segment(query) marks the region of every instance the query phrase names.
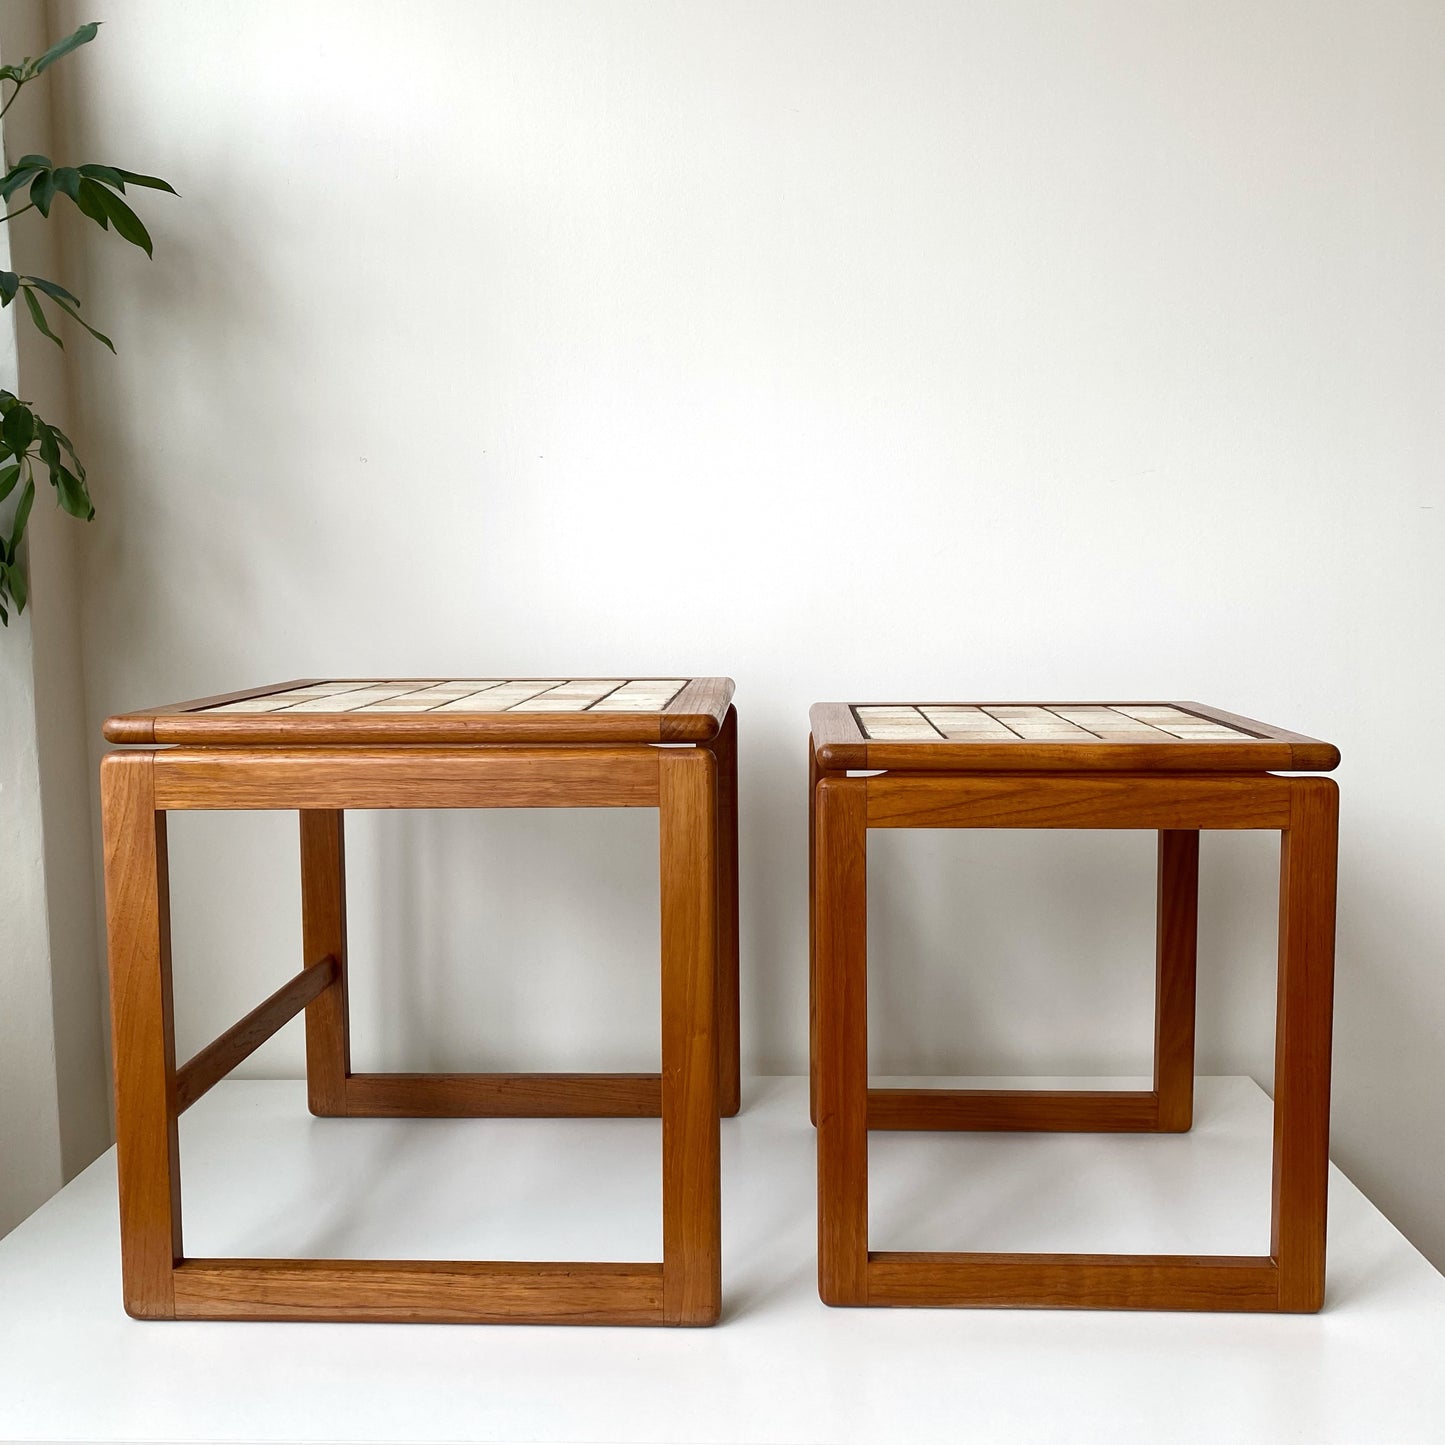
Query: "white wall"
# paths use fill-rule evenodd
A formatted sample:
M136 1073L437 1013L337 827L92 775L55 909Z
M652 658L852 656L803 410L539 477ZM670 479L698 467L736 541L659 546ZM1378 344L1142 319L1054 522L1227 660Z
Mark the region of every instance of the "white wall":
M0 1235L105 1148L109 1134L90 836L91 802L80 649L74 526L57 512L48 491L36 500L25 547L31 602L0 634ZM61 426L69 419L70 395L63 355L25 322L16 326L18 307L5 311L0 326L0 382ZM63 278L65 268L52 231L32 213L0 229L0 264L50 278ZM2 123L8 156L51 149L50 96L42 82L27 90ZM0 8L0 56L8 64L42 52L47 45L44 7L40 0L14 0ZM4 504L6 531L19 493Z
M0 1236L56 1191L62 1182L54 1036L50 992L50 944L47 919L35 710L35 685L30 618L14 618L0 638L0 930L4 930L0 948ZM14 328L8 311L0 325L0 384L15 390ZM0 233L0 265L9 270L6 242ZM2 515L7 535L12 512L8 503Z
M142 195L158 255L86 244L81 277L122 352L81 359L82 426L101 517L83 538L89 731L110 711L299 674L732 673L743 726L745 1026L751 1068L801 1068L805 1033L804 739L809 701L856 696L1194 696L1335 740L1345 751L1335 1151L1414 1238L1445 1262L1437 1120L1445 1101L1441 789L1411 744L1440 712L1442 383L1445 379L1445 10L1435 3L582 4L132 3L57 4L54 31L96 15L109 24L68 73L69 150L168 176L185 199ZM352 879L359 1059L386 1067L643 1064L656 1050L651 816L418 816L355 820ZM881 840L874 853L876 1060L887 1069L1143 1071L1148 1057L1152 860L1146 837L921 836ZM184 1053L297 966L294 820L207 818L175 825L178 1008ZM1201 1065L1270 1076L1275 847L1266 839L1210 838L1206 850ZM256 1069L296 1073L303 1055L293 1032L257 1056Z

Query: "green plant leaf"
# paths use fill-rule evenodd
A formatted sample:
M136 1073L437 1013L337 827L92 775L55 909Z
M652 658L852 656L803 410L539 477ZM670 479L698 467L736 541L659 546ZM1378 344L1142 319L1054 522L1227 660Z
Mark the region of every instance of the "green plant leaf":
M27 599L27 590L23 572L17 567L7 568L7 579L9 586L9 590L13 598L17 615L23 613Z
M35 205L42 215L48 217L49 212L56 188L53 170L42 170L36 176L30 191L31 203Z
M78 170L72 167L61 167L54 170L52 174L54 187L74 200L78 195L79 186L82 178Z
M15 164L16 169L22 168L47 169L53 164L49 157L36 153L30 153L21 157Z
M14 488L21 471L20 465L16 463L0 470L0 501L5 500Z
M58 284L38 277L28 275L21 278L26 284L36 287L52 298L58 301L66 301L78 307L81 303L78 298ZM2 287L4 281L0 281Z
M145 251L148 257L153 255L153 244L145 227L133 210L115 193L98 186L97 190L102 199L102 205L107 216L120 236Z
M17 557L19 545L23 537L35 496L35 485L33 479L28 480L17 506L8 547L7 562L13 566Z
M35 420L36 433L39 438L39 453L41 461L51 473L52 485L58 485L56 474L60 466L60 459L58 441L49 425L37 416Z
M40 303L33 289L27 286L24 291L25 300L33 322L41 334L52 340L63 349L63 342L50 328Z
M103 344L115 354L116 349L110 338L93 327L81 317L75 309L65 301L55 297L56 304L73 319L95 339Z
M76 454L74 446L68 437L59 427L52 424L51 429L61 445L71 457L74 470L83 481L86 475L86 471Z
M81 212L93 220L104 229L109 229L109 219L103 199L109 194L99 182L87 178L82 180L75 201Z
M161 190L174 195L179 195L170 183L160 178L124 170L120 170L119 174L126 182L143 187Z
M0 271L0 305L8 306L14 299L19 287L20 279L16 273L8 271Z
M34 438L34 417L29 408L22 403L18 403L6 413L0 427L0 433L6 445L18 459L30 446Z
M125 179L122 172L112 167L94 163L88 163L78 167L79 173L84 177L93 179L123 191L125 186Z
M59 469L59 480L55 482L59 496L60 505L67 513L80 519L88 521L94 518L95 513L84 482L63 465Z
M40 56L28 64L28 76L39 75L52 64L81 46L93 40L98 32L99 22L91 22L84 25L53 45Z
M14 193L34 177L37 173L46 168L41 166L18 164L9 171L0 183L0 196L8 203Z
M0 81L8 80L18 83L22 80L23 73L22 68L14 65L6 65L0 68Z

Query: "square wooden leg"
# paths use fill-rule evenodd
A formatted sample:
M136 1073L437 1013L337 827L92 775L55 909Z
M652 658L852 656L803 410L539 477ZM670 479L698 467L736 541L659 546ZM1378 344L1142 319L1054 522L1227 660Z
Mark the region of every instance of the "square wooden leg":
M868 1189L866 780L830 774L816 788L816 841L817 926L815 960L817 1079L818 1245L819 1292L824 1302L834 1305L864 1305L868 1298Z
M814 743L810 734L808 749L809 775L808 800L808 890L809 912L808 929L809 975L808 1009L809 1013L809 1101L811 1122L816 1126L818 1086L817 1069L816 949L816 792L821 773L818 765Z
M305 1013L308 1101L311 1112L321 1117L347 1114L347 1082L351 1072L346 952L347 947L344 846L344 813L340 810L304 810L300 812L300 861L302 904L303 966L308 966L330 955L337 960L337 981L308 1005Z
M736 708L729 706L717 738L710 747L717 764L717 793L718 977L717 990L719 1073L719 1106L722 1117L733 1117L740 1111L741 1101L738 876L739 870L737 728Z
M660 759L660 824L662 975L663 1283L664 1323L704 1326L716 1322L721 1308L721 1215L717 1019L717 767L713 755L705 748L665 752Z
M1292 786L1291 824L1282 841L1271 1250L1279 1269L1279 1308L1288 1312L1318 1311L1324 1298L1338 822L1338 787L1330 778L1299 778Z
M136 752L109 754L101 768L101 788L113 1043L124 1308L136 1319L174 1317L173 1268L182 1256L180 1192L165 813L156 810L152 753Z
M1199 840L1198 830L1165 830L1158 833L1156 971L1156 993L1153 1090L1155 1105L1155 1129L1162 1132L1186 1132L1192 1125L1195 1043Z

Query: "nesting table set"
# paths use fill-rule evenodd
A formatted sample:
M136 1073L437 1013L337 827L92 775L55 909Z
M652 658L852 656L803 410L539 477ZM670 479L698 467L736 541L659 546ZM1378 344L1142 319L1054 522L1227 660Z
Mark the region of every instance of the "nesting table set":
M102 791L125 1309L138 1318L709 1325L721 1315L720 1119L740 1109L736 715L728 678L304 680L126 714L107 721ZM1333 746L1194 703L824 704L812 708L810 745L810 1066L818 1151L819 1292L827 1304L1313 1311L1323 1303L1337 804L1335 783L1314 775L1338 764ZM661 1072L650 1074L412 1074L353 1072L349 1050L343 821L345 809L499 807L655 807L660 814ZM309 1108L318 1116L662 1118L663 1259L643 1262L386 1261L186 1258L182 1245L178 1118L192 1103L304 1009ZM869 828L1149 828L1159 839L1154 1088L1136 1093L869 1089L867 1073L866 843ZM867 1247L868 1130L1184 1131L1192 1122L1198 834L1214 828L1278 830L1282 843L1271 1253L1249 1257L874 1252ZM165 822L168 811L294 809L300 816L302 971L189 1061L178 1066L173 1032Z

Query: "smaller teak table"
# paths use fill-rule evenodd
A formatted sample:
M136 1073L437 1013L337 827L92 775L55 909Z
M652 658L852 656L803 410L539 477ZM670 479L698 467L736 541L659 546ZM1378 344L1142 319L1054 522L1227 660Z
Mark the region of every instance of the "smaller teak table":
M720 1116L739 1109L737 926L736 719L729 678L662 679L298 681L113 717L104 726L109 742L143 745L106 756L101 771L125 1307L138 1318L487 1322L707 1325L720 1315ZM385 1074L353 1072L349 1046L343 836L345 808L654 807L659 810L661 890L661 1072L649 1074ZM304 1008L309 1105L315 1115L435 1117L662 1117L663 1260L644 1263L187 1259L182 1248L178 1116L198 1098ZM169 810L295 809L299 812L303 971L179 1069L174 1050L165 822Z
M1338 791L1327 777L1278 777L1269 770L1326 771L1340 761L1334 746L1194 703L823 704L812 707L810 748L812 1104L818 1144L819 1284L822 1299L833 1305L1021 1306L1310 1312L1321 1308L1324 1288ZM871 828L1131 828L1157 830L1159 843L1154 1088L1143 1092L869 1089L867 1063L866 838ZM1270 1255L1253 1257L869 1251L868 1243L868 1130L1186 1131L1192 1119L1199 832L1206 829L1267 829L1283 834Z

